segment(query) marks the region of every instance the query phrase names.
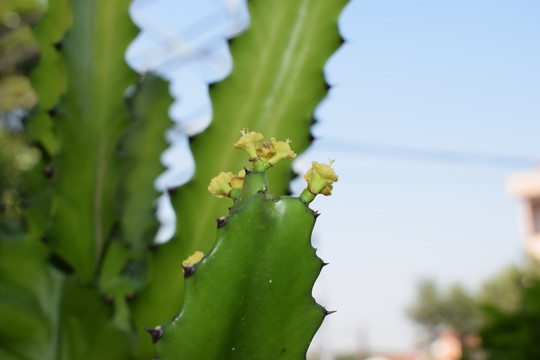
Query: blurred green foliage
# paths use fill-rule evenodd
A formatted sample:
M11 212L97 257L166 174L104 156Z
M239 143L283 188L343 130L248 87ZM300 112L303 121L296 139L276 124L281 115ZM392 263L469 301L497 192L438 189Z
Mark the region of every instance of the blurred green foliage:
M459 285L454 285L443 291L431 280L426 280L419 284L414 304L409 308L408 315L431 335L429 341L435 338L442 327L447 327L457 331L461 336L464 347L463 359L516 360L535 360L540 358L540 301L540 264L532 262L521 267L511 266L505 268L486 281L477 292L469 292ZM471 348L467 345L467 337L472 335L481 340Z
M39 60L39 46L33 34L31 27L42 15L46 8L46 2L37 0L1 0L0 5L0 127L13 126L26 112L14 112L19 109L30 110L35 106L37 98L31 86L27 76Z
M32 168L39 159L40 155L39 151L28 144L26 136L19 132L22 118L35 106L37 98L29 80L28 75L39 59L39 47L30 27L41 17L46 7L46 2L37 0L1 0L0 5L0 174L0 232L17 230L20 223L23 204L22 195L25 190L24 179L24 172Z
M1 213L0 220L0 231L7 231L18 225L21 218L23 205L22 198L22 194L25 190L24 181L24 173L32 168L38 162L41 153L35 148L28 144L25 137L21 134L13 133L4 129L0 129L0 209Z
M494 296L480 302L484 322L479 332L482 339L482 347L489 360L533 360L540 359L540 264L534 263L524 269L509 268L500 274L491 282L491 286L498 280L499 289L492 292Z
M18 108L26 109L29 110L36 104L36 96L28 78L28 77L21 75L9 75L0 79L0 113L2 112L6 113Z
M445 290L441 290L433 280L424 280L419 284L417 292L417 297L414 304L408 310L409 316L427 330L430 335L435 336L441 327L446 327L451 328L464 335L473 334L477 331L479 324L479 310L474 299L464 287L456 284Z

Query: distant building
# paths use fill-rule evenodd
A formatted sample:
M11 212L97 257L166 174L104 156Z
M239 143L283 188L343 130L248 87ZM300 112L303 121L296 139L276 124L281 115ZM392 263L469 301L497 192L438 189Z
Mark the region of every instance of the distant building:
M462 355L462 346L460 338L458 333L450 329L445 329L439 334L438 338L434 341L430 347L430 359L437 360L457 360L461 359Z
M540 168L536 169L537 170L516 174L509 179L508 183L508 187L511 192L519 197L523 200L524 206L526 240L525 247L528 254L536 260L540 260Z
M384 354L371 356L367 358L364 359L366 360L423 360L423 357L416 353L411 353L409 354Z

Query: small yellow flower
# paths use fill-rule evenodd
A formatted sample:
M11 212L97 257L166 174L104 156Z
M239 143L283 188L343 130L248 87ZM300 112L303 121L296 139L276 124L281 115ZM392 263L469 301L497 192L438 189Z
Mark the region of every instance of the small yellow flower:
M242 136L238 141L234 143L233 147L236 149L241 149L247 151L251 159L249 160L258 158L256 147L259 141L263 139L263 134L256 132L251 132L247 129L241 130Z
M274 149L273 145L265 141L266 142L256 144L257 158L260 160L268 161L275 153L275 149Z
M273 137L271 138L272 148L274 149L275 153L268 161L272 166L281 160L286 158L291 159L295 158L298 155L291 149L289 144L292 140L288 139L284 142L282 141L278 141Z
M322 164L315 161L312 162L312 168L308 171L304 177L307 180L309 192L315 195L320 194L326 195L326 196L330 195L333 188L332 184L338 180L338 176L331 167L333 160L326 164Z
M231 180L236 176L231 172L221 172L220 174L212 179L208 187L208 189L211 193L217 197L228 197L231 190L232 190L232 186L230 184Z
M185 267L186 267L197 264L199 262L203 259L204 255L205 254L200 251L195 251L194 253L185 260L182 262L182 266Z
M209 192L210 192L217 197L231 197L231 191L238 189L242 189L243 183L245 176L245 170L243 169L236 175L231 172L222 172L217 176L212 179L208 187Z
M233 146L236 149L241 149L247 151L250 157L249 161L254 163L254 171L265 171L270 167L274 166L276 163L285 158L290 159L296 157L296 153L293 152L289 146L290 140L282 141L278 141L274 138L270 138L270 142L265 141L261 142L263 135L257 132L251 132L247 129L241 130L242 136Z

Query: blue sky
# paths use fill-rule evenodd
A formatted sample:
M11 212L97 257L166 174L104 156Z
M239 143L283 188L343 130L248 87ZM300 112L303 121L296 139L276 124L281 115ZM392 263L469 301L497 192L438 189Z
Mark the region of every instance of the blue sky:
M452 162L436 155L429 158L400 156L408 149L442 150L473 154L508 155L539 159L540 105L540 23L537 18L540 3L529 1L351 1L341 16L340 27L346 43L327 64L326 72L333 89L317 111L320 122L314 129L315 136L321 139L305 157L333 157L342 182L337 184L334 198L320 200L321 216L318 238L320 251L331 263L322 278L330 307L341 309L328 323L327 335L336 345L351 347L365 345L380 349L405 349L413 344L414 332L404 315L404 307L412 301L417 280L428 277L445 284L459 282L472 288L506 264L522 259L516 200L505 191L506 178L513 172L537 165L523 160L507 166L493 166L456 160ZM354 142L405 149L367 154L355 148ZM340 139L347 139L351 142L335 151Z
M404 314L404 308L414 299L416 282L423 278L433 278L442 284L461 283L473 289L508 263L523 261L518 213L519 203L505 190L505 182L511 173L536 166L540 157L540 23L540 1L522 1L352 0L344 11L338 23L346 43L327 63L326 76L333 89L315 111L318 122L312 129L317 141L293 165L300 171L306 168L311 160L325 161L331 158L340 177L332 197L316 199L312 207L322 212L314 238L320 256L331 264L325 268L313 292L320 303L339 311L327 319L314 344L316 348L345 350L368 346L373 349L404 350L412 348L415 330ZM170 60L166 65L173 83L171 92L192 91L175 88L174 74L196 74L208 80L225 76L232 63L222 38L238 32L246 16L241 10L243 1L213 1L208 9L225 9L225 14L215 33L202 26L198 44L216 49L210 59L197 63L197 46L190 54L193 67L185 66L186 60ZM201 93L183 111L178 103L172 115L180 118L178 151L185 151L186 144L182 142L182 129L194 129L185 124L209 121L209 111L201 110L205 95ZM190 2L180 1L184 13L202 10ZM495 156L495 164L483 158L475 155ZM194 87L205 90L200 80L193 80ZM502 162L501 156L515 156L514 160ZM199 31L191 25L190 33Z

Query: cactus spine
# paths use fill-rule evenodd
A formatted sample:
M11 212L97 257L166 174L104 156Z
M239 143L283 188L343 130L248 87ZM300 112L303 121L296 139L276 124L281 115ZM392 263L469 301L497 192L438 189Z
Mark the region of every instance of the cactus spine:
M321 182L321 167L327 172L322 176L326 189L338 178L328 165L320 165L310 170L307 190L313 197L302 197L275 196L268 191L266 171L282 158L295 157L287 142L259 142L263 135L246 132L234 146L249 152L255 170L246 172L244 179L240 181L242 174L222 173L211 181L209 190L219 197L229 196L235 201L229 216L218 218L217 239L213 248L202 260L190 259L183 264L186 290L184 302L180 313L170 323L150 330L162 359L304 359L312 338L328 312L314 301L311 292L314 282L325 264L316 254L311 244L311 235L318 213L312 211L307 205L317 193L326 193L313 182Z

